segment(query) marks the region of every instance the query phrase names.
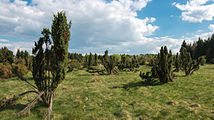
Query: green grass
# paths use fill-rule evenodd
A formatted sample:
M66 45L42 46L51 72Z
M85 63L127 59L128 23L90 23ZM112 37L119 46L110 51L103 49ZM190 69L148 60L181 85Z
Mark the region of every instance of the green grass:
M119 75L100 75L87 73L85 70L73 71L72 73L68 73L66 78L56 91L54 102L52 118L56 120L65 119L63 120L83 119L81 120L107 119L111 120L113 119L126 120L130 119L137 120L140 118L145 119L160 119L167 120L165 119L173 120L177 119L194 120L200 119L207 120L214 120L214 65L207 65L203 66L191 76L185 77L183 72L177 73L173 82L167 84L148 86L141 84L141 79L139 76L139 72L134 73L124 72ZM0 97L4 97L9 98L25 91L30 90L24 83L16 78L4 80L0 80ZM22 110L29 101L33 99L34 94L30 94L17 102L18 103L0 110L0 120L13 120L16 113ZM38 103L34 107L31 111L30 116L21 117L20 120L34 120L43 119L47 108ZM145 66L141 66L141 70L145 72L150 70L150 68ZM32 76L29 73L27 76L33 84Z

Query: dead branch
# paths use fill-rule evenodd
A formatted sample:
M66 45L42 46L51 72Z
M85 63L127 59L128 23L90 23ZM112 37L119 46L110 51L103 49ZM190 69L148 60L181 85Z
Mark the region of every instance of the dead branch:
M27 106L26 108L25 108L16 115L16 117L19 117L25 115L26 113L30 113L30 110L35 103L44 93L44 91L40 92L42 93L38 93L40 94L34 98Z
M14 103L24 95L29 93L33 93L40 94L36 91L27 91L23 93L22 93L17 96L15 96L12 98L8 99L4 101L0 101L0 108L2 108L6 106L14 104Z
M22 77L20 77L20 79L27 83L31 88L38 90L38 88L37 87L33 85L24 78Z
M53 98L54 94L52 92L51 97L50 104L48 109L46 118L47 120L51 120L52 106L53 102Z

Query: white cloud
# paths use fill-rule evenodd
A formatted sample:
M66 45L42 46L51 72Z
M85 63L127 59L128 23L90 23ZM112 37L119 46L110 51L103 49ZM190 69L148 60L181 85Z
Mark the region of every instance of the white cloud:
M30 54L32 51L33 46L34 48L33 44L34 46L34 42L27 42L13 41L6 40L6 42L4 41L0 41L0 49L2 47L6 47L13 51L14 54L16 54L16 51L19 49L25 51L23 50L27 50Z
M205 21L203 20L209 21L213 20L214 14L214 0L189 0L185 5L183 4L177 3L175 2L172 4L182 11L182 15L181 16L183 21L196 22L200 22Z
M0 46L7 46L15 52L18 49L27 50L31 53L31 49L34 45L33 41L37 40L40 35L40 31L45 27L50 27L53 14L62 10L66 11L68 17L73 23L71 31L72 35L70 43L70 52L74 52L87 53L91 52L102 53L108 48L110 53L126 53L131 54L154 53L159 52L160 47L165 45L175 53L179 50L181 44L184 39L190 42L197 40L199 36L204 38L210 36L212 32L204 33L190 37L172 38L171 36L157 37L151 37L159 27L151 24L156 21L156 18L149 18L141 19L137 18L137 11L142 9L152 0L115 0L110 2L106 2L103 0L92 0L94 1L86 0L33 0L31 4L27 6L27 2L16 0L12 3L7 0L0 0L0 28L5 28L0 30L0 34L4 36L8 36L18 39L25 39L21 42L0 40ZM192 14L196 11L187 6L205 6L206 1L192 0L194 3L186 3L189 5L182 5L175 3L173 4L178 7L190 18L183 16L187 20L197 21ZM201 18L199 14L199 18L205 20L203 13ZM192 12L190 15L184 12ZM211 25L210 29L214 28Z
M9 40L5 39L0 39L0 42L9 42Z
M141 19L137 18L137 11L142 9L152 0L120 0L118 1L114 0L110 2L106 2L103 0L92 0L94 1L86 0L33 0L31 4L27 5L27 1L15 0L12 3L7 0L0 0L0 28L6 28L0 30L1 35L14 37L18 39L23 39L29 42L33 45L32 41L34 41L38 39L40 35L40 31L45 27L50 27L51 22L53 14L57 12L62 10L66 12L68 19L71 19L73 24L71 29L72 35L70 43L70 49L80 50L84 48L98 49L105 48L119 48L124 49L126 43L131 42L136 43L140 41L147 42L147 37L151 36L159 27L151 24L157 19L153 18L149 18ZM13 46L14 44L10 44Z
M209 28L213 33L214 31L214 24L210 24Z

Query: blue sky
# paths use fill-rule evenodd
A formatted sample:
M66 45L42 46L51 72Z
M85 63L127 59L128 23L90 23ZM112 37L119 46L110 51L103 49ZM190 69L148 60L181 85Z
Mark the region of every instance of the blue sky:
M31 51L35 41L39 39L41 30L45 27L50 28L53 14L54 14L62 10L66 12L68 19L72 20L72 26L71 31L72 35L69 47L69 52L76 52L85 54L90 52L102 54L107 48L112 53L142 54L149 53L157 53L162 45L166 45L175 53L178 51L181 44L184 39L190 42L196 41L198 37L205 38L209 37L214 31L214 24L213 20L214 14L214 0L113 0L46 0L43 1L39 0L1 0L0 3L1 6L0 11L0 47L6 46L15 52L18 49Z

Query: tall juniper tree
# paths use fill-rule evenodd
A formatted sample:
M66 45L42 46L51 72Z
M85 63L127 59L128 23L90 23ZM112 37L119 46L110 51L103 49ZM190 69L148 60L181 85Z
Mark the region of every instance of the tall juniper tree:
M40 38L38 42L35 42L35 46L33 49L33 55L34 53L33 62L33 69L32 71L35 84L35 85L32 84L25 79L23 79L29 86L35 90L25 92L15 97L4 102L5 104L10 103L15 101L22 96L28 93L37 93L37 95L27 106L27 107L17 114L17 116L21 116L29 112L32 107L39 98L42 98L43 103L49 106L49 108L47 114L47 119L49 120L51 115L53 102L53 99L55 91L58 86L65 78L66 72L67 72L68 54L68 45L70 38L70 32L71 22L67 23L67 19L65 13L66 12L58 12L54 17L52 27L51 26L51 31L45 27L42 32L43 36L43 37ZM52 42L50 37L50 36L52 37Z

